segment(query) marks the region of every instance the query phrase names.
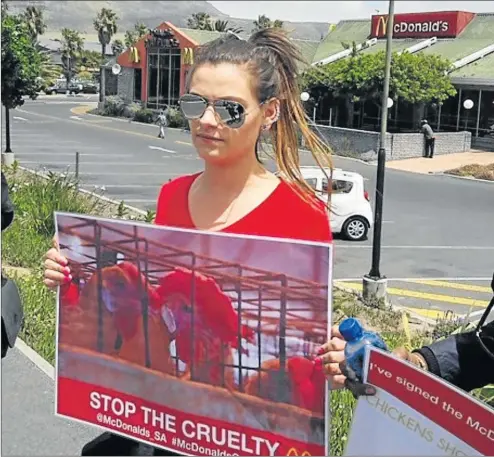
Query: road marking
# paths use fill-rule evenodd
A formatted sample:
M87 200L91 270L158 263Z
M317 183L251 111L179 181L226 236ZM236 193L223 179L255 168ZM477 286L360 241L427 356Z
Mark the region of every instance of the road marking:
M76 154L75 153L55 152L38 152L36 153L17 153L18 156L33 156L70 156L75 158ZM82 153L83 152L79 153L80 156L103 157L101 158L108 157L133 157L135 154L121 153L102 153L98 154L94 153ZM96 147L92 149L102 149Z
M14 121L15 120L28 121L28 119L21 117L17 116L13 116Z
M70 116L71 119L79 120L82 121L83 119L81 117L77 116Z
M422 280L418 279L414 280L410 280L406 282L424 285L431 285L429 286L448 288L468 291L477 292L488 293L492 294L492 290L491 287L466 284L452 283L452 282L436 280Z
M436 294L411 290L395 288L387 288L387 293L391 295L415 298L423 300L427 300L474 307L487 307L488 302L483 300L477 300L469 298L458 297L439 294ZM355 290L362 291L362 284L346 282L340 284L336 281L334 282L340 286Z
M149 149L163 151L163 152L167 152L172 154L176 154L178 152L176 151L175 151L160 147L156 146L149 146L148 145Z
M391 277L387 278L388 282L393 281L410 282L408 281L423 280L446 281L476 281L474 282L483 281L491 281L493 277L417 277L395 278ZM362 280L362 277L358 277L356 278L335 278L335 281L346 282L350 282Z
M434 320L443 319L446 317L453 319L460 317L460 315L447 311L431 309L421 308L409 307L404 308L405 312L410 311L414 313Z
M182 141L179 140L175 141L175 143L180 144L191 146L193 146L192 143L188 142L184 142Z
M89 162L81 161L79 165L96 166L108 165L129 166L152 166L156 167L158 164L155 162L144 163L138 162L124 162L126 161L112 162L101 161L95 162ZM26 164L37 164L41 166L58 165L71 165L70 163L58 161L48 161L44 162L34 161L26 161L22 160L21 163ZM51 154L56 156L56 153Z

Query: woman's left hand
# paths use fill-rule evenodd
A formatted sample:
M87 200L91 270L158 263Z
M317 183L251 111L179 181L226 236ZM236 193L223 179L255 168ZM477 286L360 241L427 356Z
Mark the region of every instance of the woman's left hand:
M331 330L331 339L319 349L315 360L317 364L322 365L323 369L327 376L330 383L331 390L341 389L345 387L345 381L346 377L342 374L339 364L345 360L344 350L346 343L339 331L337 326L333 326Z

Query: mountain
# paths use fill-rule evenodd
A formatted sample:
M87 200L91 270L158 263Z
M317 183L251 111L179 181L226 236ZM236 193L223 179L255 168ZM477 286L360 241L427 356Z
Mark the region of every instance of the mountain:
M92 1L80 0L76 1L60 0L56 1L42 0L17 0L8 2L10 12L18 12L23 10L29 5L37 5L43 8L48 32L57 32L65 27L88 33L94 33L93 21L98 11L103 7L109 8L116 12L119 17L118 25L120 34L132 28L136 22L140 22L151 28L156 26L165 21L170 22L179 27L186 27L188 18L194 13L203 12L208 14L214 19L228 20L231 25L243 28L246 32L250 31L253 25L253 20L234 18L221 12L209 3L203 0L189 1ZM329 32L329 23L307 22L285 22L286 28L291 31L292 38L318 41ZM278 18L272 17L273 20Z

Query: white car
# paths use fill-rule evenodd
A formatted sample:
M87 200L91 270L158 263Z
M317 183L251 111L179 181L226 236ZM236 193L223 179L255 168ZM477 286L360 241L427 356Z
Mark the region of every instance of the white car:
M353 172L348 172L341 169L333 169L330 213L330 217L332 232L336 234L341 234L347 239L353 241L361 241L366 239L369 231L373 224L373 215L368 193L365 189L364 184L364 179L360 174ZM316 166L301 166L302 175L307 183L316 191L321 199L326 202L328 201L328 181L322 170ZM328 176L332 176L329 168L324 170Z

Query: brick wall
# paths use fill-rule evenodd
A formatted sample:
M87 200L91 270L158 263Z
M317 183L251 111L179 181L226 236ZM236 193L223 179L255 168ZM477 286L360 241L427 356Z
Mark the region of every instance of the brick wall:
M334 152L339 155L357 158L368 161L376 160L380 134L375 132L317 125L317 129L313 127L331 146ZM386 136L386 144L387 160L420 157L424 155L424 139L422 133L390 134L389 132ZM436 140L435 145L435 154L439 155L469 151L471 147L471 132L453 132L435 133Z
M133 102L134 96L134 68L128 68L122 67L122 71L118 76L118 87L117 92L118 96L124 100L129 103Z

